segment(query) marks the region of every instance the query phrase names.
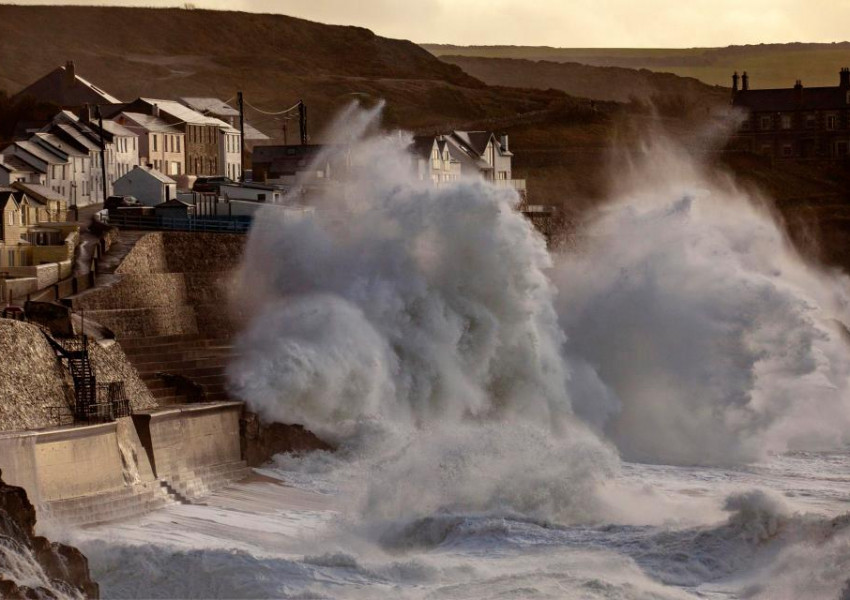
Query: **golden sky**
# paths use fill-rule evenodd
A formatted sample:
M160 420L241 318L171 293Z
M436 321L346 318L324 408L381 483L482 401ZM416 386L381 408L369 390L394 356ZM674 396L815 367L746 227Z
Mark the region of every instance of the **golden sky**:
M197 7L280 13L328 23L365 26L384 36L409 39L414 41L463 44L544 45L566 47L685 47L801 41L808 42L844 41L850 38L850 0L270 0L191 0ZM182 0L13 0L18 4L92 4L166 6L182 5Z

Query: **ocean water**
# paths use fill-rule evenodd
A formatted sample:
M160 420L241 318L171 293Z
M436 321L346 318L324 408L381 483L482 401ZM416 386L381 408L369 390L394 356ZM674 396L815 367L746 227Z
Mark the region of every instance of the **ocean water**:
M134 521L66 532L88 557L105 598L607 598L630 599L702 598L838 599L850 576L850 518L846 517L850 495L850 452L785 453L756 464L734 468L682 467L625 463L621 473L602 494L617 497L623 509L622 519L572 526L505 514L435 514L428 517L370 528L351 518L346 485L330 473L318 475L286 470L288 460L261 472L270 478L240 484L211 496L200 505L175 505Z
M227 371L232 392L268 420L300 423L338 446L337 452L277 457L260 479L221 492L194 506L174 506L137 521L63 533L85 551L107 597L450 598L675 598L850 599L850 451L850 279L806 261L794 250L765 198L660 136L650 136L641 150L612 159L610 198L582 223L570 245L553 253L517 208L515 191L473 179L435 186L412 173L408 137L375 132L380 106L370 111L348 109L334 128L340 139L357 143L348 181L311 199L317 211L310 219L292 219L270 206L258 217L249 237L234 300L253 317L236 339L237 357Z

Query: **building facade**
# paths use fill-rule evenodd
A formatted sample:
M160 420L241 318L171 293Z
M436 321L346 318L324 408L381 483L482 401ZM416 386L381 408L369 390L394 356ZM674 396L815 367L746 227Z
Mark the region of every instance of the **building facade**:
M736 72L733 77L732 105L741 110L743 119L737 132L730 142L730 148L780 159L850 160L850 68L844 68L840 71L837 87L805 87L799 79L794 87L779 89L751 89L748 75L745 71L740 78Z
M178 176L186 173L185 154L185 134L177 128L169 125L162 119L141 113L123 112L114 117L113 121L119 126L137 135L138 152L138 161L118 177L125 175L136 165L148 166L169 176Z

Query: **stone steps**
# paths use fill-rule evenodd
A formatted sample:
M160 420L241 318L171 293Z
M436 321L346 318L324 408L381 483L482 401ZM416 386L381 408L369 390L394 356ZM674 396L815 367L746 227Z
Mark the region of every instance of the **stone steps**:
M39 507L40 511L39 517L49 521L78 525L88 525L137 517L167 505L172 501L159 487L149 483L126 487L110 492L78 498L48 502Z
M247 477L251 471L244 460L230 463L188 470L181 470L178 474L165 478L170 486L180 495L191 500L202 497Z

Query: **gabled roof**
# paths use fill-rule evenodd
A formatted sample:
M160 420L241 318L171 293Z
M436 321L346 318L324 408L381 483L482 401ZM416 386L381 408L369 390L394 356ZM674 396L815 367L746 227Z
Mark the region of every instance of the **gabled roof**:
M30 199L45 203L52 201L60 202L64 202L65 198L48 187L38 184L20 182L16 182L12 184L13 189L18 189L26 193Z
M92 104L117 104L122 101L92 83L76 74L73 62L69 61L65 66L61 66L48 73L16 94L14 98L30 96L44 102L49 102L62 107L75 106L81 106L87 103Z
M104 119L103 122L103 129L115 136L123 136L138 137L138 134L130 130L113 120ZM99 126L99 122L95 124Z
M732 105L756 111L777 111L775 112L802 110L833 110L850 108L849 90L836 86L831 87L812 87L772 89L742 90L735 93Z
M217 116L230 116L239 117L239 111L223 101L219 99L210 97L181 97L179 102L192 109L203 114L211 114Z
M141 113L133 112L123 112L115 118L120 122L123 117L138 126L150 132L176 134L182 134L183 132L177 128L170 125L161 118ZM106 126L106 121L103 125ZM120 126L120 123L115 123Z
M415 155L424 159L430 159L437 140L436 136L415 136L409 150Z
M182 123L186 123L196 125L214 125L230 133L238 133L238 131L222 120L212 117L204 115L176 101L150 98L139 98L139 100L151 106L156 106L160 112L168 115Z
M140 165L135 167L130 171L117 180L118 181L133 176L137 176L143 174L149 177L151 177L159 181L164 184L176 184L176 181L159 171L149 167Z
M68 162L67 155L62 156L58 148L51 151L41 145L29 140L24 140L15 142L14 146L33 156L39 160L48 164L63 164ZM27 162L25 158L20 157Z
M80 150L71 143L64 140L58 136L52 133L38 132L32 139L38 143L44 148L46 143L51 147L47 150L56 151L58 155L64 154L67 156L87 156L89 152L84 152Z
M15 209L18 209L19 207L17 195L18 193L14 191L0 191L0 211L4 210L10 202L13 204Z
M88 153L100 151L100 145L82 131L80 126L74 125L67 123L60 123L54 125L51 129L50 133L56 133L56 136L63 137L63 135L77 147L77 149Z

